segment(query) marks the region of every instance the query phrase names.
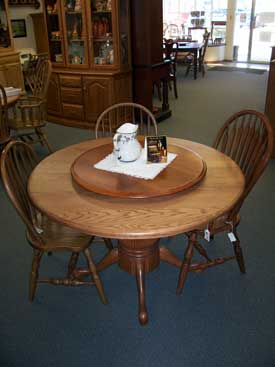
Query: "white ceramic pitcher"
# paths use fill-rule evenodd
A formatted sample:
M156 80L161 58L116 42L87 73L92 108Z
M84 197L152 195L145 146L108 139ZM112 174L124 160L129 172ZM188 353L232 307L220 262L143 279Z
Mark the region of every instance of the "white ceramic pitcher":
M139 126L131 123L125 123L118 128L116 133L113 138L114 152L117 159L122 162L130 162L134 161L138 159L141 153L141 146L136 138L138 127Z

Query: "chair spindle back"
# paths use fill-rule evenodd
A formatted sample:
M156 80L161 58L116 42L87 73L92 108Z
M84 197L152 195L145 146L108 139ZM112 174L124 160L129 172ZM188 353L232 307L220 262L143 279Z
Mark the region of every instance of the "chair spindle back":
M1 84L0 87L0 95L1 93L0 100L0 145L6 143L10 138L10 133L7 122L7 98L5 90L3 86Z
M233 159L240 167L245 177L245 190L242 198L242 202L251 190L263 172L270 158L273 147L273 129L267 117L258 111L250 110L244 110L234 114L234 115L229 118L219 132L213 146Z
M51 74L51 62L47 59L40 59L42 60L38 60L37 65L35 69L35 72L33 84L33 95L42 99L43 101L44 99L45 101L47 92Z
M130 102L125 103L121 103L111 106L101 113L97 120L95 130L95 134L96 138L102 137L113 136L117 128L124 123L129 122L135 124L139 124L139 129L138 133L146 135L157 135L157 124L154 115L145 107L141 105Z
M32 149L28 144L18 141L12 141L4 148L1 158L1 173L4 186L9 197L13 205L26 226L33 239L34 237L40 246L43 246L43 242L35 229L38 227L39 219L36 212L31 203L29 198L27 189L28 181L30 175L37 163L37 159Z

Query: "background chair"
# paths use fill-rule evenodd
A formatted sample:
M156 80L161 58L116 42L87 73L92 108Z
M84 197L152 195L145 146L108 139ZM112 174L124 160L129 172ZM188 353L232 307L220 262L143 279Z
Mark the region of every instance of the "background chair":
M178 26L179 25L173 24L169 24L168 27L168 31L167 29L168 36L169 38L174 40L179 39L180 35L180 30Z
M50 153L52 151L45 133L43 129L46 123L46 104L47 92L51 74L51 64L49 60L45 59L41 59L36 61L36 66L33 70L33 74L30 83L30 87L32 91L32 95L23 96L19 100L16 105L11 111L11 115L9 116L8 123L10 127L15 133L16 137L27 143L31 144L39 142L47 147Z
M2 153L1 162L1 171L3 183L7 193L12 203L26 226L26 237L33 249L33 258L30 279L29 298L31 302L34 298L38 283L48 283L56 285L67 285L71 286L86 285L95 285L99 294L101 301L105 304L106 300L100 278L98 274L89 249L93 237L88 236L52 221L45 216L40 214L32 205L28 196L27 189L28 179L36 163L36 158L31 147L24 143L17 141L13 141L8 144ZM45 252L57 252L62 251L71 253L68 269L67 277L62 279L48 278L39 279L39 268L42 257ZM91 281L82 281L74 277L74 272L80 253L83 253L86 259L89 271L89 275L93 278Z
M6 144L10 141L11 137L10 134L10 130L7 123L7 98L6 93L4 88L1 84L0 87L0 147L4 146Z
M37 74L37 70L39 70L39 65L42 60L47 60L49 54L46 53L42 54L29 54L28 60L24 63L23 68L24 83L26 87L28 87L34 95L34 91L36 83L35 79L36 79Z
M163 38L167 37L166 36L166 32L168 31L168 24L164 22L163 25Z
M164 59L170 61L170 63L169 84L168 84L171 91L171 81L173 84L175 98L178 98L177 87L176 71L177 61L178 47L178 43L170 39L166 40L165 38L164 43Z
M113 136L117 128L121 125L126 122L130 122L134 124L139 124L139 129L138 133L145 135L157 135L157 124L154 115L145 107L139 104L131 102L124 102L126 103L121 103L111 106L101 113L97 120L95 128L95 134L96 138L107 136Z
M204 77L205 75L205 63L204 61L206 52L208 45L210 33L206 31L204 34L203 39L204 37L203 45L199 56L197 59L197 64L198 70L202 72L202 76ZM187 76L188 75L191 68L192 67L194 67L194 64L195 60L193 55L188 55L185 60L185 62L187 66L187 68L185 76Z
M236 259L238 263L240 271L245 274L245 264L239 238L237 232L237 227L240 221L240 217L239 212L245 199L256 183L266 167L270 158L272 153L274 136L272 127L267 117L261 113L253 110L244 110L234 114L228 119L220 130L215 140L213 147L218 150L227 155L237 163L244 174L245 180L245 186L243 194L239 200L229 212L217 218L207 226L212 237L216 234L222 232L230 232L230 240L233 245L235 256L220 257L214 260L209 257L205 249L197 240L197 234L203 234L203 230L187 234L189 238L189 242L185 254L180 273L178 282L177 293L181 292L189 270L196 270L200 271L212 266L221 264L229 260ZM193 249L197 250L199 254L205 258L207 262L196 264L191 264Z

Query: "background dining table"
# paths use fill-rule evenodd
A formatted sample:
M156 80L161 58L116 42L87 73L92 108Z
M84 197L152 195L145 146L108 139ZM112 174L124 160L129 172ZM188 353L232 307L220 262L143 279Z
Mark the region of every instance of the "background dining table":
M148 320L148 315L145 298L145 274L157 268L161 259L173 265L180 267L182 262L167 247L159 246L159 240L164 237L171 236L205 227L210 221L229 210L239 200L244 188L244 178L240 169L230 158L210 147L197 143L181 139L168 138L168 149L180 152L180 148L191 151L204 162L206 169L201 179L190 188L185 188L174 193L167 193L163 196L143 197L122 197L90 191L79 185L72 177L71 170L74 163L80 156L91 150L96 152L105 146L112 152L111 138L95 139L67 147L52 154L39 163L33 172L29 180L28 191L33 204L42 212L54 220L77 229L87 234L114 239L118 239L118 247L109 252L97 265L99 272L117 262L122 269L131 274L136 276L138 292L139 320L141 324L146 324ZM138 179L129 176L105 172L109 175L115 175L117 182L127 186L134 186L144 180ZM178 156L174 162L158 175L157 180L169 180L169 173L174 171ZM89 162L91 169L94 175L95 170L91 162ZM99 175L104 175L103 171L98 170ZM188 171L188 165L184 168Z
M192 54L194 58L193 66L194 68L194 79L197 79L198 64L197 60L200 60L201 53L203 45L203 43L197 42L190 42L182 41L178 40L174 45L173 48L176 49L178 54L183 53L188 53L188 52ZM201 65L199 62L199 71L201 71Z

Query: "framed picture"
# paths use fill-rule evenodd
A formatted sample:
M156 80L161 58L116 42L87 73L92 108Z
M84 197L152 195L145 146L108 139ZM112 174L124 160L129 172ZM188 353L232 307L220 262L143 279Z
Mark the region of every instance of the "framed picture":
M13 36L14 38L25 37L27 36L26 30L26 26L25 19L18 19L14 20L11 20L11 24Z

